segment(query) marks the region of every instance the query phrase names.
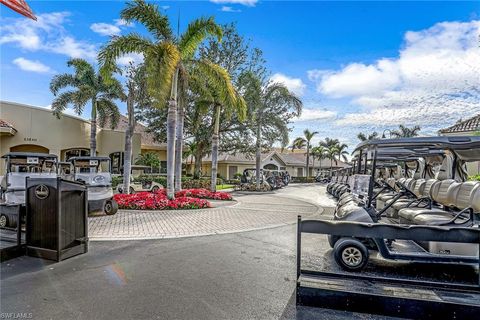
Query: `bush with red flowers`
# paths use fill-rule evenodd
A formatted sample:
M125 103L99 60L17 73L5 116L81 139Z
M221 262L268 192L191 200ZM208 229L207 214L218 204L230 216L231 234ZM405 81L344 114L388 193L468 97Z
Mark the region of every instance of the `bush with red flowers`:
M206 189L185 189L175 193L176 198L177 197L191 197L203 199L220 200L232 200L232 197L230 193L224 192L212 192Z
M128 194L119 194L113 195L118 204L120 209L147 210L157 210L180 209L198 209L211 207L210 203L207 200L189 197L177 197L173 200L169 200L164 192L150 193L152 192L138 192L140 193Z

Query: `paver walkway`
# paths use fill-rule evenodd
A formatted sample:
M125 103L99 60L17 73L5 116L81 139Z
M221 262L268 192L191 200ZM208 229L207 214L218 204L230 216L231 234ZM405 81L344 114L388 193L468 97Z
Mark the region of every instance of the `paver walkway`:
M210 209L184 210L147 211L121 210L114 216L101 216L89 218L89 234L90 240L124 240L174 238L229 233L268 228L294 223L299 214L305 217L309 217L320 214L322 209L313 202L308 202L294 198L290 198L283 193L281 194L235 194L234 196L237 202L233 202L231 206L220 205L219 207Z

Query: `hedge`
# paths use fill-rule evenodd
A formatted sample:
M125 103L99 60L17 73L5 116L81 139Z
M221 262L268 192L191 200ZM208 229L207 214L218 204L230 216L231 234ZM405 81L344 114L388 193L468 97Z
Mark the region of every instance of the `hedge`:
M313 183L315 182L315 178L311 177L292 177L291 183Z

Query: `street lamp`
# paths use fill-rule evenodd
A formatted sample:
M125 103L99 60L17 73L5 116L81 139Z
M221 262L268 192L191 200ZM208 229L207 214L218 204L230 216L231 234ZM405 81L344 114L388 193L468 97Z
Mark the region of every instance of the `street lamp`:
M389 133L389 138L391 138L392 132L390 129L385 129L382 134L382 139L385 139L386 137L385 132L388 131Z

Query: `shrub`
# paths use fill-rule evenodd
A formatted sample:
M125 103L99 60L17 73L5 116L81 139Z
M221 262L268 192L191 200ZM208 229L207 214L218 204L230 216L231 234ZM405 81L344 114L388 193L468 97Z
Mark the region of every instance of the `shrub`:
M141 193L127 194L119 194L113 195L118 204L120 209L147 210L157 210L180 209L198 209L211 207L210 203L206 200L197 198L185 197L179 197L174 200L169 200L166 196L165 192L158 192L154 193L148 192L139 192Z
M177 197L191 197L204 199L221 200L232 200L232 195L226 192L212 192L206 189L185 189L175 193L176 198Z
M292 177L291 183L313 183L315 182L315 178L311 177Z
M480 173L479 175L471 176L470 175L469 180L478 181L480 181Z
M234 174L233 178L236 179L240 180L243 175L243 174L238 172Z

